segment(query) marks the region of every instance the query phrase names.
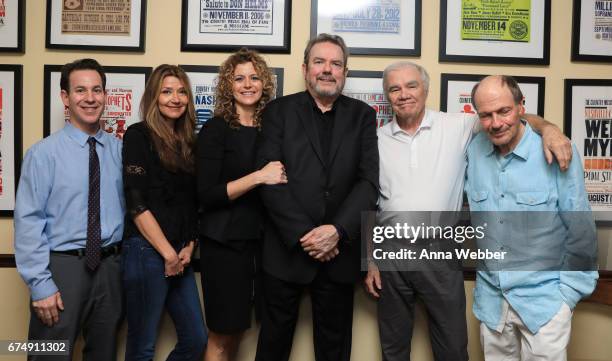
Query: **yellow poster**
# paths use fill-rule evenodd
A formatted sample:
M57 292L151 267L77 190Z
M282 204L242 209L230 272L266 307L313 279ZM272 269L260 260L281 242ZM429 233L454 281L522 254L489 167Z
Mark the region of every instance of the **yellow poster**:
M462 0L461 23L461 40L486 40L499 41L530 42L530 28L531 0Z

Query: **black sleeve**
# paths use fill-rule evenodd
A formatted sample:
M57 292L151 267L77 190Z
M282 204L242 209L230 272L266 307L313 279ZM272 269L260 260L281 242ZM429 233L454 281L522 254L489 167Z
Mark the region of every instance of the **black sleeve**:
M123 163L123 180L127 209L132 218L149 209L147 202L147 192L149 184L149 178L151 158L151 146L143 130L131 126L124 135L122 155Z
M222 118L212 118L204 124L198 135L196 164L197 170L197 184L198 198L201 206L205 209L213 209L228 206L230 202L227 192L227 182L221 179L225 149L225 135L227 124Z
M361 131L360 138L361 149L358 178L347 197L340 206L333 223L340 226L346 233L346 241L355 241L360 242L358 236L360 232L361 220L361 212L363 211L376 209L376 202L378 197L379 181L379 157L377 136L376 129L376 113L372 108L368 108L364 114L360 117L360 123Z
M302 236L317 226L302 208L292 195L288 184L277 184L275 185L261 185L260 192L262 201L272 222L276 227L282 240L288 248L294 247ZM283 161L282 146L284 135L283 129L284 125L283 119L286 113L281 110L277 102L272 102L264 109L261 135L257 150L256 165L258 169L264 167L269 161Z

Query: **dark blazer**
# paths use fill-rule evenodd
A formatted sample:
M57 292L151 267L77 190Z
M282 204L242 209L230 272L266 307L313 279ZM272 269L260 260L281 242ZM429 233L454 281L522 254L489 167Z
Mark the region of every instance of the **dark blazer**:
M231 128L223 118L215 117L205 123L198 136L196 165L197 169L197 188L201 211L200 224L200 234L225 244L230 244L240 248L244 246L239 240L257 239L261 237L262 224L262 207L258 192L250 191L233 201L229 200L227 193L227 183L247 175L255 170L255 146L258 129L241 126L237 129Z
M360 252L360 228L361 212L375 209L378 191L379 173L379 159L377 143L375 111L365 103L342 95L335 102L336 111L328 159L323 159L312 101L306 91L276 99L267 106L263 116L261 137L257 155L257 165L261 167L270 161L279 160L284 164L288 179L288 184L261 187L260 192L267 215L264 227L263 268L272 275L287 281L306 284L313 280L319 269L326 271L334 282L354 282L359 278ZM299 238L321 224L335 224L343 228L348 236L339 243L339 255L329 262L323 263L312 258L300 247Z

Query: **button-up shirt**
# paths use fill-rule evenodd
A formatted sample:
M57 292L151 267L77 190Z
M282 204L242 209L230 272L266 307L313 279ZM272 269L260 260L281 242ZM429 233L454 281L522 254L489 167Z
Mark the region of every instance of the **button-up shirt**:
M313 108L313 120L315 121L316 127L319 137L322 153L326 163L329 163L329 153L333 129L336 113L336 107L337 103L335 102L330 110L323 112L317 105L313 97L308 92Z
M479 217L479 224L486 222L487 245L493 245L499 250L509 250L510 256L519 254L525 259L521 271L508 271L504 260L486 259L486 271L478 271L473 310L476 317L492 330L497 329L507 310L506 302L517 312L528 329L534 334L557 313L564 301L572 309L578 301L593 291L598 275L596 271L564 271L573 267L569 264L573 255L587 259L587 263L596 258L596 242L595 227L590 211L583 180L583 170L577 150L573 146L573 160L568 171L561 172L557 164L548 165L543 154L541 137L526 123L524 133L516 148L504 156L500 155L484 133L477 135L468 148L468 164L465 188L469 202L473 217ZM537 271L530 267L530 262L539 262L542 255L553 259L558 252L558 265L550 271ZM523 213L513 213L504 211L518 211ZM502 271L490 272L491 268ZM532 211L544 212L538 215Z
M65 251L85 248L87 237L87 219L89 180L88 166L89 162L89 146L87 141L90 136L68 123L64 128L32 146L26 154L22 165L14 215L15 229L15 256L18 271L30 289L33 300L44 299L58 291L49 268L50 251ZM101 235L104 247L120 241L122 237L125 205L123 193L121 157L121 142L100 129L94 137L96 141L96 150L100 165L100 211Z
M336 111L337 101L334 102L331 109L325 112L321 111L312 95L307 91L306 91L313 107L313 120L315 123L320 142L321 149L326 165L329 161L329 154L333 129L336 115ZM338 224L333 224L337 231L341 241L347 241L347 234L345 229ZM330 222L329 218L327 210L326 210L323 222ZM325 197L329 198L329 191L325 191Z
M384 212L411 211L457 211L461 210L466 162L465 153L472 135L478 130L479 124L476 117L470 114L437 112L426 108L424 117L419 127L413 135L408 134L397 123L396 119L378 129L378 142L380 158L380 182L379 211Z

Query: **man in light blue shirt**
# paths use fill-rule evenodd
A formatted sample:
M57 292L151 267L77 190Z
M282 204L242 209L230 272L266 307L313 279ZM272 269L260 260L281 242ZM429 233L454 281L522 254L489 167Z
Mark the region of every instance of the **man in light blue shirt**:
M549 165L541 152L542 140L521 117L524 113L523 96L515 80L506 76L492 76L484 79L473 88L472 97L483 131L474 138L467 151L468 163L465 187L474 224L486 225L486 238L478 241L479 247L495 251L504 251L508 255L503 259L486 259L477 274L473 311L481 323L481 341L486 360L566 360L566 349L569 342L572 311L579 301L594 290L598 275L596 271L596 242L595 227L584 187L582 166L579 161L570 162L568 171L561 172L557 164ZM581 159L574 146L573 159Z
M28 340L68 340L70 353L64 358L70 361L75 339L82 328L85 340L84 359L112 360L116 358L116 332L122 318L122 299L120 273L120 243L123 231L124 203L121 166L121 142L100 129L100 118L105 106L105 75L101 66L94 59L82 59L65 65L62 69L60 84L62 101L71 114L64 128L32 146L26 154L22 167L15 208L15 256L18 270L31 292L31 315Z

